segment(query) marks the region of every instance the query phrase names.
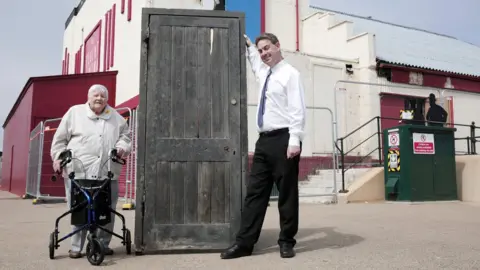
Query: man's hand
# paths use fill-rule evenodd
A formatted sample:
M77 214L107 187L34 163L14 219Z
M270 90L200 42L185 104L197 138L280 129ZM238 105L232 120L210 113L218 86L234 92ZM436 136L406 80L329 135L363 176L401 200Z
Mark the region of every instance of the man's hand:
M58 173L62 173L62 169L60 165L61 161L62 160L56 160L53 162L53 166L54 172Z
M245 34L244 35L244 36L246 40L246 44L248 47L252 46L252 43L248 36Z
M287 153L287 158L289 159L294 157L300 154L301 152L301 150L299 146L288 146Z

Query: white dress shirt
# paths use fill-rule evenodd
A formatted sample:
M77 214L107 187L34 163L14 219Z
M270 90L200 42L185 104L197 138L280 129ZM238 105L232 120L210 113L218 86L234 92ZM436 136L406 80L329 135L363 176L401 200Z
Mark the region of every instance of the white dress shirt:
M304 90L299 71L289 64L284 60L271 68L272 72L269 79L266 91L265 109L263 117L263 127L257 127L258 132L270 131L284 128L288 128L290 134L289 145L295 146L299 146L304 137L305 118L306 112L304 97ZM248 54L247 56L255 76L260 85L260 90L258 99L259 103L257 107L257 119L261 100L262 92L270 67L263 62L259 53L256 47L253 45L247 49Z

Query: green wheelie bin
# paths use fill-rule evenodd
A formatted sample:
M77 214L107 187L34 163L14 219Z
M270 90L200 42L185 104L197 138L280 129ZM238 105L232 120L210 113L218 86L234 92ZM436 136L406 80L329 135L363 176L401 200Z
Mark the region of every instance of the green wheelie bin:
M457 200L456 168L455 157L454 128L429 126L411 125L407 124L394 127L383 130L384 176L385 174L385 198L389 201L436 201Z

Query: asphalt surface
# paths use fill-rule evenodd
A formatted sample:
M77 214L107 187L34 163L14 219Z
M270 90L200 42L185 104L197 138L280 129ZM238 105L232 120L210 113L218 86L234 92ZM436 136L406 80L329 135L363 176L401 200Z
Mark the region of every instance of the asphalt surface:
M253 256L232 260L220 260L219 254L153 255L138 256L127 255L119 239L114 238L111 246L115 251L115 255L106 257L102 266L91 266L85 257L78 259L68 259L69 240L63 243L56 253L55 261L48 258L48 243L49 235L54 229L54 219L66 210L66 204L52 204L32 205L31 200L23 200L15 197L8 193L0 191L0 210L2 214L0 221L0 269L199 269L377 269L480 269L480 205L457 202L428 203L422 204L388 203L335 205L301 204L300 223L296 257L291 259L280 259L276 242L278 231L278 214L275 203L269 208L260 240ZM127 226L134 233L133 221L134 211L120 211L127 217ZM60 232L62 236L69 231L69 219L61 221ZM114 231L120 232L119 225Z

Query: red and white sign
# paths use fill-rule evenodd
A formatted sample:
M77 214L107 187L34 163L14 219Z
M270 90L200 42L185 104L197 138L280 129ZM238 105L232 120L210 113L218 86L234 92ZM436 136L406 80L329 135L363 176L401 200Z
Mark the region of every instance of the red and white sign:
M434 134L417 133L413 133L413 148L414 154L435 154Z
M388 146L391 148L396 148L400 146L400 140L399 133L395 131L393 132L389 132L388 135Z

